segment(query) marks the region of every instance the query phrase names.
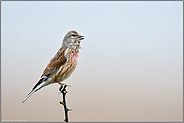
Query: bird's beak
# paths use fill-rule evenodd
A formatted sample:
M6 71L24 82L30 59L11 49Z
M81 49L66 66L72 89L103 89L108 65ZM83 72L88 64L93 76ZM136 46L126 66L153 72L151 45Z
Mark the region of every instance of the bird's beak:
M84 38L83 37L85 36L79 35L78 38L79 40L83 40Z

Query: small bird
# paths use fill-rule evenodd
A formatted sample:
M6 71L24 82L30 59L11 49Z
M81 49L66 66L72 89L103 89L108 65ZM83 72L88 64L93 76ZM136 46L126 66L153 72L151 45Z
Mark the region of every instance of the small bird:
M50 61L43 72L40 79L35 86L34 86L32 90L26 97L23 101L23 103L35 92L44 87L50 84L57 83L61 85L63 85L63 83L60 83L69 77L75 69L76 68L79 56L79 50L82 48L80 44L82 42L80 41L84 39L84 36L78 35L80 34L73 30L71 31L69 31L65 36L63 40L61 48L58 51L55 55Z

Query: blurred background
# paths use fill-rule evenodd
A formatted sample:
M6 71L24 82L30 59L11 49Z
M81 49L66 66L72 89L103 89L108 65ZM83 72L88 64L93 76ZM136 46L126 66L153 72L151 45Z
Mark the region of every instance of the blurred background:
M93 122L98 121L110 122L114 121L129 122L158 122L182 122L183 102L183 24L183 1L178 1L174 2L170 1L160 2L156 1L144 2L128 2L124 1L108 2L83 1L69 2L60 1L56 2L15 1L3 1L1 4L1 121L54 122L58 122L63 121L64 113L63 106L58 103L62 100L62 96L58 94L59 85L55 84L47 86L34 94L23 104L22 101L39 79L46 66L61 46L64 35L71 30L75 30L86 37L83 41L78 66L72 75L64 82L72 86L67 88L68 92L66 99L68 108L74 109L69 114L69 121L74 121L78 122L87 121Z

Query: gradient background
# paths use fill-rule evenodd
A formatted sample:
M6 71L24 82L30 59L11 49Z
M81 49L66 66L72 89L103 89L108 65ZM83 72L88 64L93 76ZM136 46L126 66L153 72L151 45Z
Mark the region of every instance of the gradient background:
M32 95L23 105L22 102L26 95L31 91L32 87L36 84L49 61L61 46L62 39L67 32L74 29L86 37L82 44L82 48L78 65L74 73L65 82L73 87L68 88L67 103L67 107L74 109L69 114L69 121L153 121L151 122L161 121L182 122L183 88L183 17L182 1L172 2L88 2L1 2L1 63L2 67L1 84L1 117L2 121L45 121L56 122L63 121L64 112L63 107L58 103L63 98L58 94L59 84L54 84L46 87Z

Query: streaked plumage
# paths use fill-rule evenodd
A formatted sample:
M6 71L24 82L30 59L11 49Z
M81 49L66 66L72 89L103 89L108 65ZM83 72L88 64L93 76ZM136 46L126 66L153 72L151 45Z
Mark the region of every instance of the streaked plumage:
M65 36L62 43L62 46L55 55L50 61L48 65L46 67L41 76L41 78L33 88L32 90L26 97L23 101L24 102L35 92L42 88L43 87L53 83L59 83L63 81L68 78L75 69L77 65L77 63L79 56L79 49L81 49L80 43L84 36L80 36L77 32L73 30L74 31L69 31Z

